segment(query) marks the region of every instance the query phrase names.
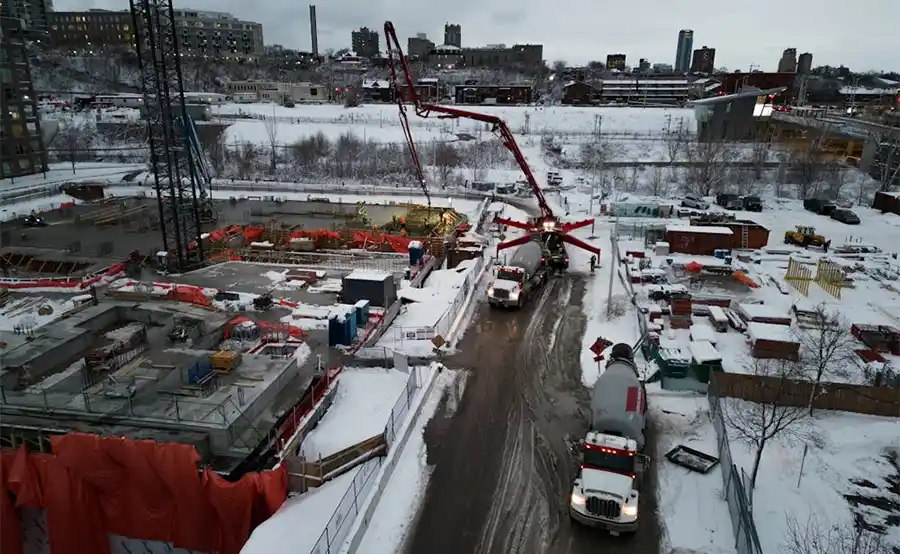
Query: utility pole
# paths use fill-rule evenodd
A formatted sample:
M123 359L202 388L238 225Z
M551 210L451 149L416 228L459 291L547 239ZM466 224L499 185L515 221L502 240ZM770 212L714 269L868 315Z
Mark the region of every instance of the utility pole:
M617 242L617 217L611 234L611 249L610 272L607 303L607 318L611 313L612 307L611 303L612 299L613 287L616 276L617 266L619 262Z

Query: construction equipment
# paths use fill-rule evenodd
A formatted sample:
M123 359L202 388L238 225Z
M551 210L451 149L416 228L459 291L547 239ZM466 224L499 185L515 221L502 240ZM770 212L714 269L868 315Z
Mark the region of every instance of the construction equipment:
M411 102L418 117L427 118L434 113L441 119L453 119L464 118L485 123L491 126L491 131L499 137L503 145L511 152L522 171L540 208L540 215L531 221L521 222L498 217L494 220L501 224L525 230L527 235L499 244L497 250L523 245L536 238L546 243L553 237L559 242L566 242L599 256L599 249L569 234L573 230L593 225L593 219L570 223L561 223L548 204L538 183L506 122L497 116L464 110L458 108L422 102L418 94L407 59L404 54L392 22L388 21L383 25L386 38L386 56L394 98L400 109L400 118L417 177L425 194L429 198L419 155L412 136L406 109L406 101ZM398 60L404 74L404 81L400 82L396 65Z
M785 232L784 239L784 244L792 244L804 247L814 246L822 248L829 242L823 235L817 235L815 227L801 225L797 225L793 231L789 230Z
M495 273L494 279L488 290L488 298L490 306L496 306L521 308L527 300L548 281L548 270L547 253L538 241L531 241L518 247L510 263L499 266Z
M641 454L645 441L644 432L646 425L646 395L644 383L640 380L634 358L634 347L620 342L612 347L606 368L595 383L592 391L590 428L581 444L581 460L571 491L569 512L571 518L582 524L606 530L613 534L632 533L638 530L640 493L644 475L649 468L649 458Z

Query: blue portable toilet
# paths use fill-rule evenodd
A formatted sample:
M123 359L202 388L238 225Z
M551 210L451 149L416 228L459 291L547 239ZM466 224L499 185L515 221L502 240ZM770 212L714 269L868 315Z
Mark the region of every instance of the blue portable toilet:
M357 323L358 327L364 327L368 324L369 312L370 312L369 307L370 304L368 300L363 299L358 301L355 305L357 318Z
M343 327L337 314L331 314L328 321L328 328L329 346L335 346L343 344Z
M409 258L409 266L417 266L424 257L425 251L424 244L420 241L411 241L408 246Z
M356 311L354 308L345 315L346 327L346 335L347 341L345 344L349 345L354 343L356 339L358 330Z

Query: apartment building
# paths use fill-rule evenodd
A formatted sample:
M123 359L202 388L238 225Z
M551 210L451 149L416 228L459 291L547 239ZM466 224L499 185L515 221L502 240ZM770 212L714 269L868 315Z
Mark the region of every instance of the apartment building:
M380 51L380 46L379 35L377 31L368 29L366 26L351 32L351 43L353 51L359 56L366 58L372 58L378 55Z
M238 102L253 102L257 101L279 103L293 102L302 103L311 103L324 102L328 100L328 92L325 86L307 82L295 83L264 81L231 81L226 84L226 91Z
M264 54L263 31L262 24L238 19L230 13L187 9L177 9L174 14L179 32L180 50L185 56L222 58L229 59L243 59L260 57Z
M38 31L47 31L48 26L47 15L52 13L53 7L52 0L0 0L0 17L18 19L22 20L26 29ZM35 37L36 41L40 37Z
M85 12L52 12L48 14L48 38L51 46L76 50L100 50L108 48L134 48L134 34L131 14L127 11L112 11L97 9L93 9Z
M0 104L4 107L0 119L0 179L38 173L47 169L47 156L42 137L36 97L31 77L26 41L33 39L28 35L30 31L21 19L0 18Z

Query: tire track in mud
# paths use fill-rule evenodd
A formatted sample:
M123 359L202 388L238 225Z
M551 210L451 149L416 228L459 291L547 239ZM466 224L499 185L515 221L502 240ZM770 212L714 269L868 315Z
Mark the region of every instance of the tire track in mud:
M586 322L581 308L585 287L584 277L569 274L553 278L537 300L518 313L490 309L482 299L473 323L460 344L459 352L445 362L450 367L469 370L465 391L455 417L436 416L426 430L429 463L434 466L417 525L407 544L409 553L545 554L616 553L650 554L658 551L658 533L627 539L613 538L570 522L568 515L568 496L576 465L572 445L588 428L589 390L581 384L580 357Z

